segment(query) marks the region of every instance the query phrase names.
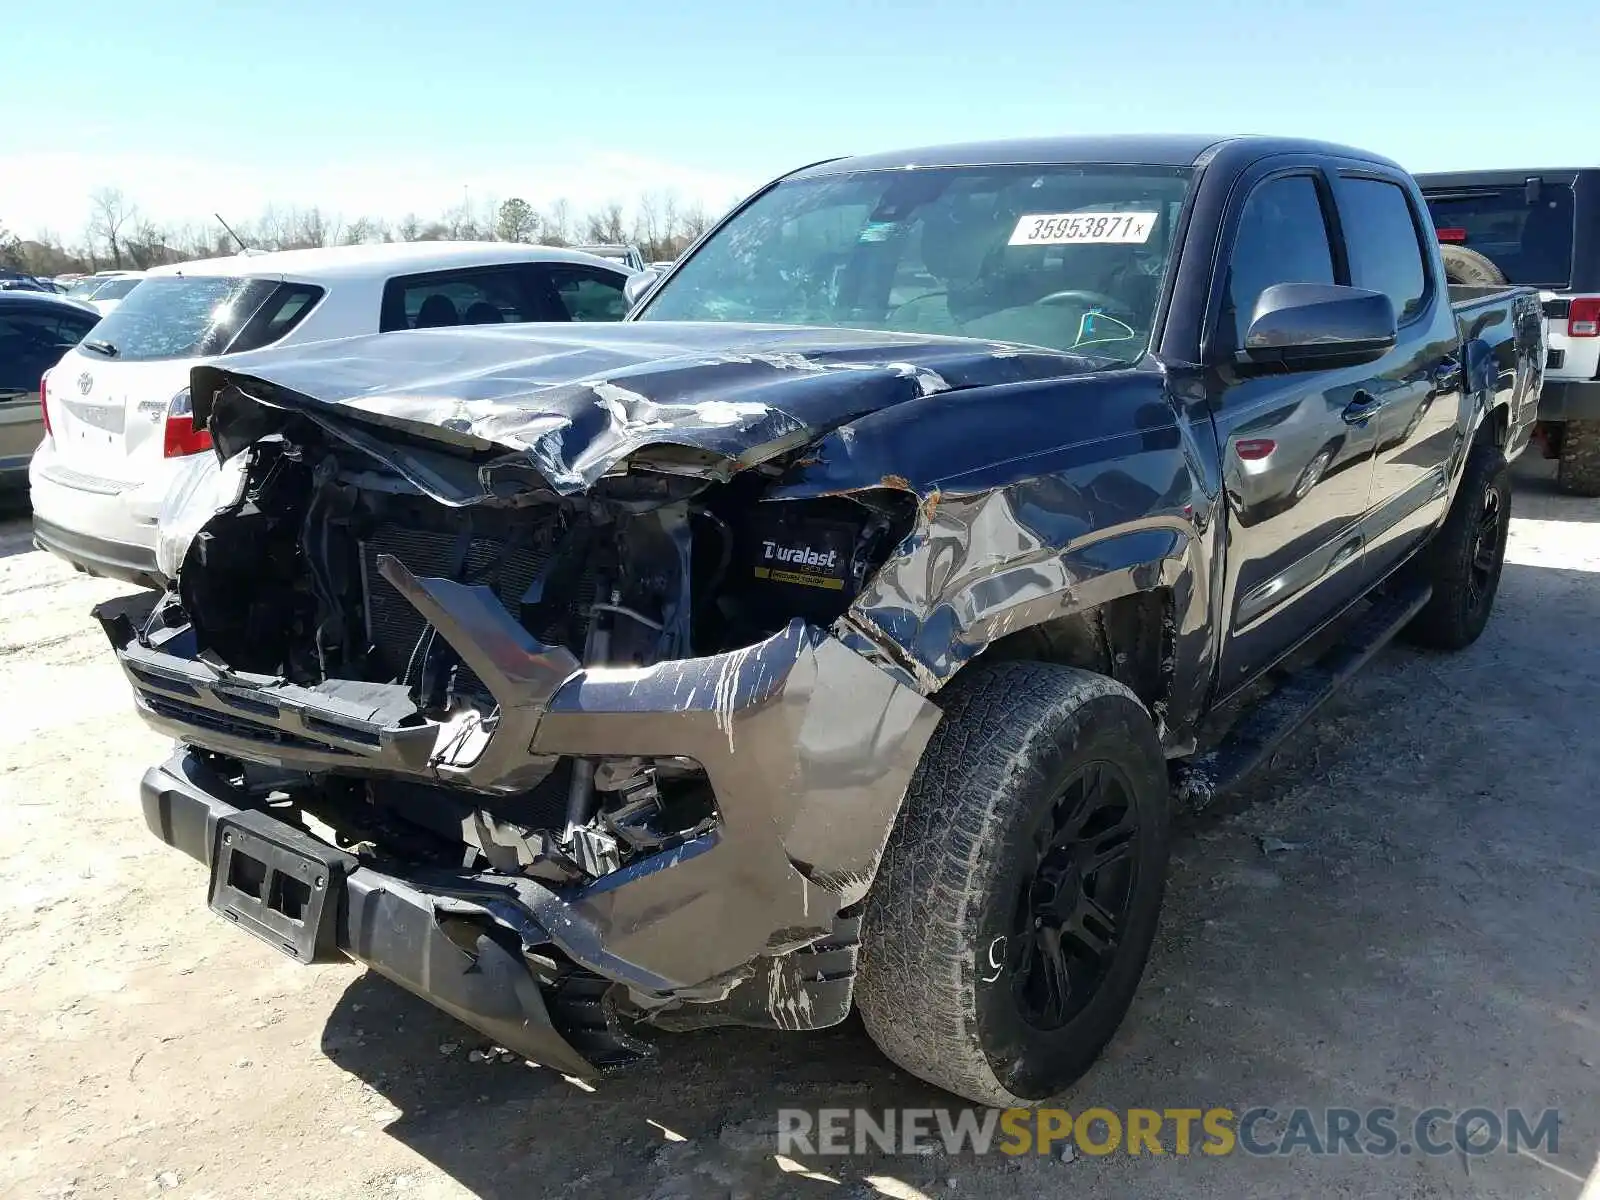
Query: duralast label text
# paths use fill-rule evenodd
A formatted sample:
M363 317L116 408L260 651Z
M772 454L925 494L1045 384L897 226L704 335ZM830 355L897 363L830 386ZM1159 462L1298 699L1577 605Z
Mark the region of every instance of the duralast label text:
M769 539L763 542L763 559L818 569L832 569L837 565L838 554L837 550L831 550L824 554L808 548L781 546Z

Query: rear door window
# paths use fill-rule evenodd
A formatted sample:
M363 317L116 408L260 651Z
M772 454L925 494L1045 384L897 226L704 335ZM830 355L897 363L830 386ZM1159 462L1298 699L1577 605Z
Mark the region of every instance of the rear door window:
M551 277L541 264L502 266L437 272L393 278L386 284L380 328L383 332L468 325L568 320L568 312L557 295Z
M1427 281L1418 227L1405 191L1393 182L1367 178L1343 177L1337 183L1337 197L1354 286L1386 294L1392 302L1397 320L1402 324L1419 314L1426 297Z
M1468 247L1492 260L1511 284L1561 290L1570 286L1573 272L1574 196L1571 186L1543 183L1532 201L1525 185L1428 189L1424 194L1439 240Z
M115 361L148 361L210 356L267 345L285 335L309 310L323 290L309 285L283 284L279 280L208 276L158 276L144 279L95 329L94 345L108 345ZM256 318L265 313L267 320L257 323Z
M628 310L623 291L626 275L576 263L570 264L551 264L547 269L568 320L588 322L620 320Z
M235 353L269 346L283 338L303 320L324 294L324 289L314 285L299 283L284 283L263 303L229 346L228 353Z

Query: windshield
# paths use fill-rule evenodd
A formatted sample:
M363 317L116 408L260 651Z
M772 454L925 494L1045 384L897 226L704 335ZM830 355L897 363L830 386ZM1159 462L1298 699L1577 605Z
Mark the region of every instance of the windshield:
M112 345L120 361L137 361L206 356L221 353L277 287L277 281L227 277L167 276L119 281L139 285L131 289L126 300L105 317L95 329L95 343ZM107 291L96 293L95 300L110 298Z
M1545 183L1530 202L1525 185L1425 190L1425 197L1440 241L1465 246L1491 259L1511 284L1560 290L1570 285L1573 266L1574 196L1570 186Z
M781 183L740 211L670 277L637 317L642 320L727 321L866 328L1015 342L1133 361L1146 350L1175 229L1190 175L1182 169L1077 165L944 168L863 172Z
M68 289L66 294L72 297L83 299L89 298L96 290L108 281L103 278L87 277L75 281Z

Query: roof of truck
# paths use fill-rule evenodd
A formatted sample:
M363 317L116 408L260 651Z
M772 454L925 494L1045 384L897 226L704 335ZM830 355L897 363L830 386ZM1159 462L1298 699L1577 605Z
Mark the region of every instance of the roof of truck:
M828 175L856 171L920 167L1095 163L1181 167L1195 166L1225 144L1254 143L1262 155L1284 152L1310 152L1393 165L1385 158L1350 147L1310 140L1262 136L1170 135L1112 135L1108 136L1071 136L990 141L927 147L835 159L809 166L793 173L790 178Z

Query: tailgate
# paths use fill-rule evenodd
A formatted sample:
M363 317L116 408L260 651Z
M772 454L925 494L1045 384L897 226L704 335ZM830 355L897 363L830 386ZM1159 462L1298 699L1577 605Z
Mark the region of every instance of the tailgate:
M122 362L75 347L47 376L53 439L64 466L103 479L130 483L148 475L151 464L162 457L163 421L170 400L188 384L189 361Z
M145 277L105 319L50 372L48 396L53 433L63 465L97 478L130 483L145 479L162 456L166 414L173 399L188 387L190 368L224 353L252 332L252 323L282 282L281 275L220 276L186 275L178 273Z

